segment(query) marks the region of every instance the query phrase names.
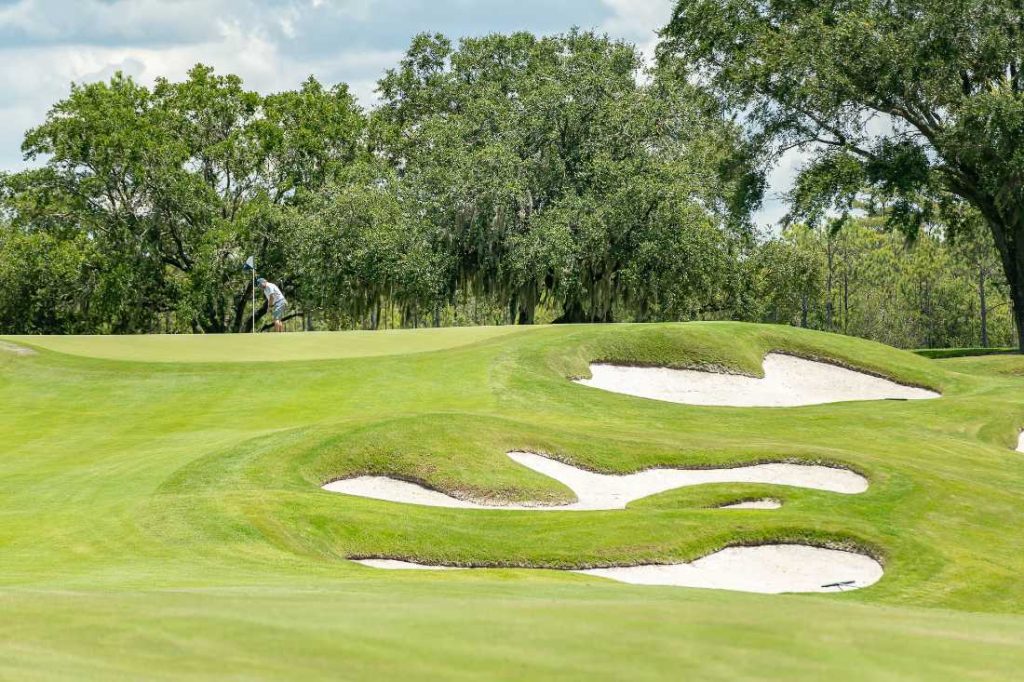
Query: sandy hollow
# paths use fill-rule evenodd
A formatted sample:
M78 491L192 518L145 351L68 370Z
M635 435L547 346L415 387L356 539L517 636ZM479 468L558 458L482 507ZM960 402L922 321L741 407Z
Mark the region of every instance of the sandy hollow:
M830 592L864 588L875 583L883 576L883 567L873 558L853 552L790 544L727 548L689 563L661 565L648 565L578 570L572 572L605 578L631 584L702 588L764 593L805 592ZM375 568L407 570L450 570L454 567L435 566L392 560L361 560L357 562Z
M907 400L937 398L939 394L929 390L901 385L889 380L827 363L812 361L778 353L768 353L763 362L765 378L701 371L651 367L634 367L595 363L590 366L592 378L574 380L580 384L613 392L672 402L695 405L751 407L787 407L864 400L903 399Z
M518 463L564 484L576 494L577 502L554 506L522 504L505 505L458 499L420 485L386 477L363 476L335 481L322 486L327 491L381 500L427 506L482 509L570 511L624 509L629 502L677 488L714 483L753 483L792 486L846 494L864 493L868 486L867 479L849 470L824 466L783 463L763 464L721 469L653 469L626 475L607 475L584 470L534 453L511 452L507 455ZM745 506L740 508L773 508L766 506Z
M776 509L781 508L782 504L779 500L771 499L752 500L731 504L721 506L720 509Z

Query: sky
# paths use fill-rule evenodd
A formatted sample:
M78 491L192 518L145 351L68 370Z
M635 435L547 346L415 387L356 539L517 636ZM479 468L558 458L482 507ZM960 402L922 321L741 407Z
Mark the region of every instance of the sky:
M574 26L596 30L634 43L650 55L656 41L656 31L667 22L674 0L0 0L0 171L26 167L19 148L25 131L43 120L49 107L67 95L71 83L106 79L119 70L147 84L159 75L178 80L198 61L214 67L218 72L238 74L250 88L264 92L294 89L310 74L327 84L345 81L364 106L373 105L375 82L398 61L413 35L427 30L457 37L523 30L544 34L563 32ZM772 175L765 207L757 217L758 224L771 224L785 212L777 195L788 187L799 158L785 157Z

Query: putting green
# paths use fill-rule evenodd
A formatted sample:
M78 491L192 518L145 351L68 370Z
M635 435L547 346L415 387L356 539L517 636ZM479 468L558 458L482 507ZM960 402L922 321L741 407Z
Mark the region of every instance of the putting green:
M509 326L505 327L472 327L440 329L333 332L315 332L296 334L179 335L119 336L108 335L82 336L0 336L4 340L21 345L68 354L105 359L144 362L199 362L208 363L318 360L427 352L453 348L533 329Z
M1024 418L1024 358L1015 355L935 361L865 341L795 329L726 323L485 330L425 330L368 336L84 338L4 338L42 350L37 355L0 354L0 654L0 679L632 679L1013 679L1024 664L1024 462L1014 449ZM569 502L570 489L507 458L507 451L545 452L579 468L621 474L656 467L723 467L779 461L847 466L870 480L869 490L857 496L747 482L681 488L633 502L624 510L549 513L420 507L335 494L319 489L329 480L358 475L401 477L461 498ZM943 393L937 400L856 402L773 409L679 405L590 389L567 379L586 375L591 361L683 367L712 366L758 374L763 354L775 350L830 360ZM884 561L885 575L876 585L840 595L764 595L631 585L555 570L690 561L731 544L795 543L864 550ZM349 557L392 558L430 564L497 567L489 571L380 571L345 560ZM769 497L782 501L780 509L720 511L718 504Z

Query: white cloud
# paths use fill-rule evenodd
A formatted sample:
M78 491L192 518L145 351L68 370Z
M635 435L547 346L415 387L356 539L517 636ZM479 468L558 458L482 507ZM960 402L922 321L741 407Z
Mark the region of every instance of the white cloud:
M163 48L139 47L114 47L83 45L65 45L4 51L5 64L0 86L30 88L38 95L42 89L60 88L65 93L70 82L90 81L108 77L118 67L145 82L150 82L159 75L180 76L199 60L217 65L219 70L244 72L254 84L276 85L281 76L275 64L276 46L258 33L246 33L235 23L221 23L217 28L217 40L191 45L179 45Z
M219 21L229 17L249 29L262 26L287 33L305 21L314 26L323 13L329 11L331 18L358 21L369 19L375 6L383 0L186 0L16 0L0 5L0 36L7 45L62 43L120 45L201 43L215 38Z
M296 88L311 73L327 84L348 82L353 93L364 105L373 101L376 78L400 58L401 51L374 51L343 52L314 59L298 60L282 53L277 43L258 30L246 30L236 22L222 22L215 27L216 39L196 44L161 47L112 47L93 45L56 45L2 50L3 66L0 70L0 89L9 105L2 112L3 125L0 129L0 170L24 167L19 150L24 130L40 123L51 105L68 95L71 82L89 82L108 79L119 70L148 85L160 76L180 80L197 61L211 65L220 73L236 73L242 77L247 87L264 93Z
M613 14L603 22L600 29L612 35L635 42L645 58L652 59L658 38L656 33L668 23L676 2L675 0L602 0L603 3Z
M775 228L788 211L788 207L785 201L785 194L791 190L801 167L814 156L814 150L794 148L789 150L782 156L771 170L767 179L768 186L763 207L754 217L755 224L761 227Z
M210 23L203 20L219 9L225 9L223 0L181 0L175 3L164 0L133 0L129 2L100 2L96 0L81 0L77 2L56 2L44 0L19 0L0 12L0 27L8 37L22 43L44 43L70 40L78 42L105 43L120 41L154 41L195 42L208 38L210 34Z
M602 3L613 13L602 26L609 32L625 36L640 37L648 36L660 29L666 24L675 4L675 0L602 0Z

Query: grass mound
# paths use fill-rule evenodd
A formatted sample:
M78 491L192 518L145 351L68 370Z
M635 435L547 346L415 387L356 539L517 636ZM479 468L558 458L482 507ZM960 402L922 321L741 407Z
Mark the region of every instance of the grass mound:
M0 356L0 419L7 447L0 461L0 605L0 677L68 679L131 677L152 679L285 678L533 678L654 679L674 675L683 664L698 677L1006 679L1024 664L1024 535L1024 466L1014 448L1024 417L1024 366L1017 355L935 361L873 343L796 329L725 323L680 324L549 327L475 335L459 329L396 333L387 352L370 357L343 333L314 341L285 334L270 351L241 336L192 340L187 351L149 339L17 339L41 351L29 357ZM625 510L553 514L412 507L327 493L318 486L334 478L362 474L399 477L473 499L569 501L569 489L508 459L511 450L543 453L594 472L627 473L653 467L717 467L780 461L846 466L871 480L869 491L855 496L754 484L718 484L672 491L634 502ZM382 557L461 566L577 568L690 561L730 545L796 543L865 550L885 563L885 578L867 590L826 596L765 596L620 585L546 570L383 574L347 561L347 557ZM943 393L937 401L844 403L772 410L676 405L587 389L568 380L586 374L591 362L714 368L757 375L762 357L771 350L830 361ZM714 508L731 502L770 497L784 503L771 513ZM269 352L277 362L248 364Z

